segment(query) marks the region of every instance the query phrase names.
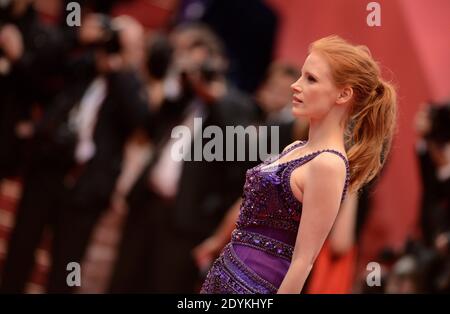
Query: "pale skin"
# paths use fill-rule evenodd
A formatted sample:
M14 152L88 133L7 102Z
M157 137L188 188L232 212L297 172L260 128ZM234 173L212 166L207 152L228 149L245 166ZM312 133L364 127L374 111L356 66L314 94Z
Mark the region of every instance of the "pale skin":
M294 195L302 205L302 217L300 223L290 267L278 291L279 294L294 293L300 293L325 240L329 234L336 219L340 206L340 202L345 183L346 169L343 160L338 156L328 152L324 152L302 166L294 170L291 175L290 184ZM339 87L334 84L329 66L325 59L320 55L313 52L306 59L302 69L302 74L298 80L291 85L293 93L293 103L292 112L298 119L309 119L309 135L307 144L298 147L278 160L273 164L281 164L319 150L326 149L333 149L339 151L345 156L344 136L345 124L353 94L352 88L348 86ZM229 216L237 216L238 210L232 210Z
M340 157L331 153L322 153L305 165L294 170L292 174L290 183L294 195L302 204L302 218L300 223L290 267L278 291L279 294L292 293L300 293L317 256L335 221L340 205L340 201L345 181L346 172L345 165ZM286 155L277 162L281 163L318 150L327 149L333 149L339 151L345 155L344 137L345 123L353 93L352 87L337 87L333 82L329 65L323 57L315 53L311 53L306 59L302 69L302 75L291 87L294 92L292 113L298 117L308 117L310 124L308 143Z

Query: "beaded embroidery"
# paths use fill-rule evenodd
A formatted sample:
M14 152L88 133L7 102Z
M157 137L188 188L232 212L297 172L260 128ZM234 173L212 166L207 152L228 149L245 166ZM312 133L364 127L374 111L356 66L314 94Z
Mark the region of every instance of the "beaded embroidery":
M290 184L290 178L292 173L295 169L311 160L321 153L326 152L334 153L341 157L345 162L346 170L346 178L341 199L342 202L347 192L349 181L349 165L347 159L339 152L335 150L327 149L314 152L281 164L273 165L269 164L275 160L280 158L304 143L303 141L291 146L291 147L276 158L272 158L265 162L247 171L246 180L244 187L243 201L241 206L240 215L236 226L241 229L247 226L262 226L271 227L284 230L295 233L298 231L298 227L301 215L301 203L297 200L292 192Z
M338 151L329 149L314 152L281 164L270 164L304 143L300 142L293 145L279 155L269 159L261 164L247 171L239 217L236 224L237 229L233 231L231 242L225 247L220 256L213 264L202 287L201 293L273 293L277 292L277 287L258 275L250 268L242 262L233 250L233 243L249 246L283 259L291 261L295 243L286 243L273 239L262 234L248 231L245 227L253 227L262 226L286 231L290 233L297 233L301 216L302 204L295 198L290 185L290 178L293 171L300 166L308 162L323 152L330 152L338 155L344 160L346 168L346 176L344 188L341 199L341 203L347 192L350 177L348 160Z
M232 234L231 243L239 244L260 249L268 253L285 259L291 261L293 250L293 246L289 245L282 242L262 235L257 233L241 230L235 229Z
M230 293L247 294L251 293L266 294L276 293L277 289L273 284L262 278L243 263L235 253L231 243L229 243L223 250L219 258L215 261L206 278L201 290L201 293L208 293L212 292L217 293Z

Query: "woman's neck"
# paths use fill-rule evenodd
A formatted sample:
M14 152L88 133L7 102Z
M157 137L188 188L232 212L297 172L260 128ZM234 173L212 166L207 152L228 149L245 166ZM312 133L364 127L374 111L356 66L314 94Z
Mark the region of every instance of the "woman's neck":
M312 150L331 149L335 149L345 153L344 135L345 127L343 123L331 115L328 115L323 119L318 120L314 119L310 119L309 130L308 142L307 146Z

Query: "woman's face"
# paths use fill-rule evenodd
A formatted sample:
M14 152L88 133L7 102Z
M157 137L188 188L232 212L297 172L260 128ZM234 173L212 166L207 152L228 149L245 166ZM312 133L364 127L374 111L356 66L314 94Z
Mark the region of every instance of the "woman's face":
M319 119L327 114L336 102L339 92L332 79L329 65L321 55L314 53L309 54L305 61L302 69L300 78L290 86L293 92L292 111L293 115L299 117L305 117L315 119Z

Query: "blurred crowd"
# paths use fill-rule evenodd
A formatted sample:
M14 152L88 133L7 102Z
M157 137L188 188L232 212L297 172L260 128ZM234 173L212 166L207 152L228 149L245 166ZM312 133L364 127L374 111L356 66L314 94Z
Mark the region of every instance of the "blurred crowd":
M417 158L417 164L421 179L422 194L420 208L420 215L418 220L417 233L410 236L400 251L389 248L384 249L379 256L379 261L382 266L382 286L369 288L363 285L363 292L408 293L450 293L450 287L450 101L440 103L427 103L416 115L415 127L417 135L417 140L415 151Z
M108 209L127 214L123 228L119 230L120 244L105 292L197 292L210 264L228 239L218 237L226 221L235 219L246 171L261 161L175 161L170 155L174 140L171 136L174 126L185 125L195 137L201 137L205 127L214 126L225 132L226 126L279 126L279 151L294 140L307 139L307 122L293 119L290 113L291 85L299 76L298 65L273 61L273 50L279 18L263 0L237 0L169 1L167 19L147 20L143 11L123 16L118 9L140 2L135 0L81 1L81 26L67 26L66 0L59 0L61 12L50 19L39 11L38 0L11 0L0 3L0 179L21 178L22 190L0 275L0 292L24 292L35 262L35 252L46 229L51 229L50 269L45 288L46 292L73 292L75 287L67 285L68 263L82 261L101 216ZM422 236L410 241L403 252L384 252L380 259L383 264L383 292L448 292L450 276L450 214L449 207L450 157L449 104L431 105L419 115L417 124L420 140L416 150L423 181L423 195L421 225ZM356 245L369 207L366 190L334 229L337 241L330 240L331 258L335 263L337 254L345 255ZM202 131L196 132L193 126L194 118L203 118ZM270 133L258 135L270 143ZM243 145L249 146L252 139L248 137ZM238 13L241 18L229 22ZM338 242L349 238L344 246ZM185 145L192 148L194 140Z
M36 1L14 0L1 5L0 46L1 96L0 178L19 177L22 181L22 193L17 205L14 225L9 236L7 252L2 269L0 290L4 292L23 292L34 265L35 253L45 229L51 231L50 268L46 285L47 292L70 292L74 289L66 284L67 264L82 261L94 230L105 210L126 211L128 215L120 235L121 240L108 292L195 292L209 265L209 256L221 248L203 246L193 254L195 248L212 234L228 211L239 200L247 169L259 161L175 161L170 154L175 140L171 135L174 126L185 125L195 137L203 135L192 128L194 119L202 118L202 128L213 126L225 132L225 126L279 126L280 141L278 151L297 138L305 137L307 126L289 116L290 85L298 76L297 68L287 63L271 63L277 17L262 1L192 1L178 2L167 21L149 31L137 17L113 14L115 6L130 4L134 1L81 1L81 27L66 24L66 2L62 1L60 16L48 23L39 12ZM256 13L257 18L246 26L235 22L233 34L219 17L223 13L239 12L249 16ZM257 33L255 29L266 30L259 39L256 35L249 43L248 35ZM260 134L269 142L271 134ZM246 145L255 140L247 137Z

